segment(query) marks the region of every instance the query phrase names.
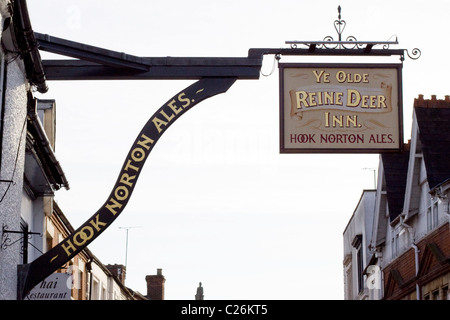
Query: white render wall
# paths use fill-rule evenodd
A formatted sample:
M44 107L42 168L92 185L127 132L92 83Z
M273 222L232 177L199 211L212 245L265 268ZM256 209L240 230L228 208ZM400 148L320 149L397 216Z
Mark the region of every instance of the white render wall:
M94 263L92 263L92 268L91 275L93 279L89 285L93 284L91 289L90 287L88 291L91 295L89 300L107 300L107 297L104 296L108 294L108 277L98 264L94 261Z
M28 255L28 262L31 262L40 256L45 250L44 246L45 238L43 230L44 222L44 213L43 209L47 202L52 200L44 197L38 197L34 200L30 198L30 197L24 189L22 195L21 216L24 221L28 224L29 231L34 232L40 233L40 235L33 235L29 238Z
M91 275L93 278L92 282L88 278L89 283L89 287L92 283L92 287L87 290L93 295L89 298L92 300L122 300L126 298L122 296L122 292L120 287L114 279L114 278L105 272L102 267L99 266L95 260L92 264L92 271Z
M25 76L24 62L19 58L14 59L16 55L9 53L5 55L1 52L0 57L1 61L0 76L0 90L3 90L3 66L7 68L6 82L7 84L5 100L0 102L0 113L4 112L2 142L0 176L0 180L12 180L13 183L0 182L0 228L6 225L9 230L20 230L21 205L23 182L24 160L26 132L25 126L27 106L27 92L29 86ZM17 265L21 262L20 241L4 249L0 247L0 300L11 300L17 298ZM6 8L6 0L0 0L0 21L2 26L7 13ZM11 239L17 239L18 234L9 234ZM4 236L1 228L0 240Z
M362 242L361 246L363 254L363 266L367 266L371 256L371 253L368 248L372 235L373 219L375 210L376 190L364 190L357 206L343 234L343 242L344 260L347 256L351 256L351 265L344 265L344 271L345 299L349 300L369 298L370 293L365 282L364 285L364 290L360 294L358 291L358 279L357 250L352 246L352 242L356 235L362 235ZM347 273L346 267L350 267L352 275L347 275ZM347 276L351 277L351 279L347 278ZM351 297L347 295L351 293ZM350 288L346 286L352 286Z

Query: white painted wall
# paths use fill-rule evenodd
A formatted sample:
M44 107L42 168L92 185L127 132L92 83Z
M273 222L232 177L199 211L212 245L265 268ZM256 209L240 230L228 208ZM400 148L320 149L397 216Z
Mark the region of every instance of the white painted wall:
M93 278L92 284L91 299L94 300L122 300L126 298L122 296L121 287L117 283L113 277L97 264L95 260L92 264L92 272L91 274Z
M6 79L3 79L3 68L0 68L0 87L3 91L3 81L7 82L5 101L0 104L4 110L0 110L4 112L3 142L2 151L2 161L0 169L0 179L5 180L12 180L14 183L0 183L0 227L6 226L11 230L20 230L20 219L23 181L24 159L26 128L24 129L26 117L26 94L28 86L25 76L25 72L23 62L19 59L14 59L14 55L6 53L6 57L3 52L0 55L2 65L7 67ZM16 244L0 251L0 299L16 299L17 273L17 265L20 261L20 245ZM6 1L0 1L0 20L2 26L5 16Z
M363 266L366 267L372 254L368 248L372 235L373 220L375 209L375 191L364 190L360 200L343 234L344 259L349 255L351 255L351 279L346 279L348 266L344 266L344 271L345 285L351 285L351 289L345 291L345 299L353 300L368 297L368 292L367 288L361 293L358 292L358 277L357 250L352 246L352 242L356 235L361 234L362 236L362 242L361 246L363 251ZM347 292L351 292L351 297L347 296Z
M5 101L0 101L0 110L4 115L1 157L0 180L12 180L14 183L0 182L0 227L7 226L9 230L20 230L20 221L23 183L24 159L26 131L25 123L26 119L27 93L29 86L25 76L25 71L23 62L20 58L16 58L16 54L2 52L0 48L0 89L3 93L3 85L6 80L6 88ZM0 299L16 299L17 285L17 265L20 261L20 245L16 244L9 247L0 249ZM3 26L4 19L9 15L6 9L6 0L0 0L0 22ZM3 68L6 68L6 79L3 78ZM0 228L1 238L4 238Z

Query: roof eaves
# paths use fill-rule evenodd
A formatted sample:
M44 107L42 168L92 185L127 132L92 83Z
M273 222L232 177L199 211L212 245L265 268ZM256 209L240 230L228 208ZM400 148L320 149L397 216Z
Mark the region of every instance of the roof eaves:
M381 155L382 161L383 163L386 194L389 208L389 214L391 223L402 212L405 194L409 159L409 151L406 150L400 153L385 153Z
M32 85L36 86L38 92L43 93L47 92L48 88L46 84L46 79L42 62L37 43L31 24L26 2L26 0L14 0L13 18L15 35L21 56L24 60L27 77Z

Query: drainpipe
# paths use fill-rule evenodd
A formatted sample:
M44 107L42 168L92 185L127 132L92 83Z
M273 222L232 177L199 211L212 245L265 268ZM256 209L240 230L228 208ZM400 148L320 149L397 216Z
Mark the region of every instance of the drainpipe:
M3 151L3 143L5 119L5 110L6 102L5 104L6 95L7 83L7 79L6 75L7 71L6 63L4 58L2 58L0 62L0 74L2 86L1 100L0 121L0 131L1 129L0 136L0 179L1 179Z
M92 266L93 258L90 258L86 265L87 270L89 275L89 290L88 294L89 296L89 300L92 300L92 291L93 281Z
M415 265L416 285L416 298L417 300L421 300L420 289L417 278L419 271L419 253L420 251L416 244L415 245L414 240L411 245L414 250L415 260ZM414 230L414 228L404 222L402 216L400 219L400 225L401 225L409 230L415 231Z
M419 271L419 254L420 250L419 249L415 243L412 243L412 248L414 249L415 255L415 260L416 278L416 298L417 300L421 300L420 289L417 278Z

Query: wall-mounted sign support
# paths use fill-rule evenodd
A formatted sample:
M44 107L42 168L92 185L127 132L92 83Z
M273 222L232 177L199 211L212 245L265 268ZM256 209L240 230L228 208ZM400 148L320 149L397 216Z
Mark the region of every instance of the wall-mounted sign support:
M153 114L138 135L127 156L114 186L104 205L87 221L64 240L31 263L19 266L19 290L18 295L21 300L33 287L74 257L102 233L122 213L128 202L134 189L145 162L156 143L164 132L182 115L197 104L210 97L227 91L236 80L236 78L203 78L175 95Z
M8 227L5 225L3 225L2 230L2 238L0 246L0 250L5 250L9 247L20 241L21 241L21 251L23 258L23 262L26 263L28 262L28 251L29 239L34 235L41 235L40 233L34 232L29 231L27 227L20 231L14 230L8 230ZM23 236L13 241L9 236L11 234L18 234Z
M102 207L87 221L60 243L32 262L18 267L18 299L23 299L29 291L41 281L65 264L101 234L124 210L136 185L139 175L146 160L156 143L167 128L189 109L208 98L227 91L237 80L248 79L259 79L264 55L287 56L399 56L403 62L406 49L391 49L387 46L394 43L374 42L352 42L355 46L349 47L349 42L354 40L341 41L344 22L340 19L340 7L337 26L340 39L336 42L328 38L321 42L287 42L292 48L270 48L250 49L246 58L218 58L168 57L162 58L140 57L129 55L37 33L35 37L40 50L64 55L76 59L64 60L43 60L46 80L133 80L158 79L162 80L181 79L198 81L172 97L157 111L152 115L137 137L127 156L111 193ZM301 93L293 92L300 102L300 106L306 108L305 100L309 108L314 103ZM375 103L368 97L364 103L383 107L388 101L379 99ZM333 74L331 69L325 69L320 66L317 77L324 79L325 73ZM358 69L358 74L366 80L373 76L365 77L366 71ZM373 49L377 45L383 45L383 49ZM416 49L412 52L420 56L420 52ZM297 48L298 45L306 45L306 48ZM312 69L306 72L314 74ZM351 104L356 104L356 100L352 100ZM362 97L363 88L359 92ZM333 121L330 116L329 123Z

